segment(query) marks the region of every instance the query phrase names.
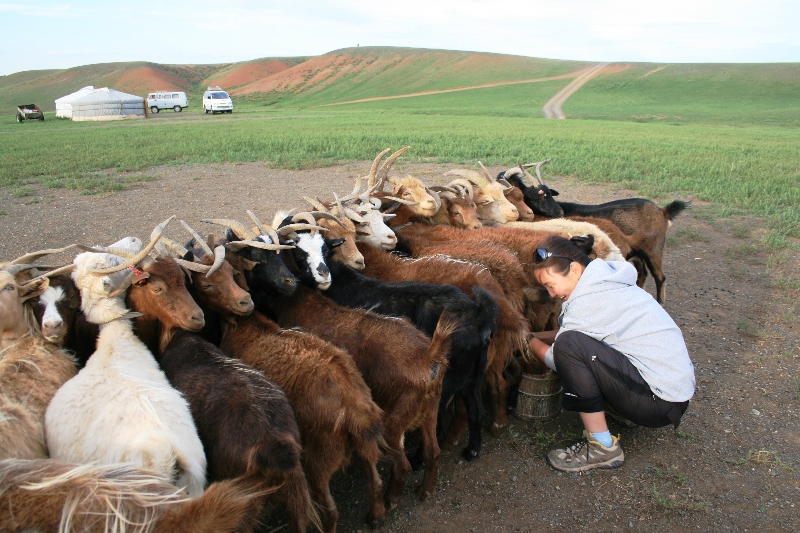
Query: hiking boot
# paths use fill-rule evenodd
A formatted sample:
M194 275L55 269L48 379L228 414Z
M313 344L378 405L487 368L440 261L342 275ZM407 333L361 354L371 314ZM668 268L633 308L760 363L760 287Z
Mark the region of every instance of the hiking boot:
M597 468L613 468L621 466L624 461L624 454L619 444L619 437L612 436L612 446L607 448L593 438L591 432L584 430L582 439L567 448L554 450L548 453L546 463L555 469L568 472L580 472Z
M630 429L638 427L638 425L621 415L609 405L606 401L604 404L605 413L611 417L626 428Z

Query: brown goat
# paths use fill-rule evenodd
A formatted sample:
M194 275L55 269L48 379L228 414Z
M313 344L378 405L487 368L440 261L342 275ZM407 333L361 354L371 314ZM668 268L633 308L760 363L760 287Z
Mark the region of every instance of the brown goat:
M146 315L134 319L137 336L150 347L171 384L183 394L189 404L208 462L207 472L209 481L219 481L248 475L265 487L277 489L276 498L286 503L291 532L304 532L309 522L318 522L300 461L301 448L299 431L288 399L278 387L249 365L229 357L216 347L198 335L183 330L186 324L193 325L197 322L192 319L200 309L187 291L184 272L173 259L161 257L145 266L143 270L149 275L142 284L135 284L129 290L127 298L129 309ZM200 272L193 272L192 288L204 296L225 299L225 305L244 315L253 311L253 304L249 294L235 284L231 266L225 262L209 277ZM211 266L214 256L206 256L201 262ZM193 305L173 306L167 302L188 302ZM161 289L154 296L153 288Z
M241 481L228 481L212 484L201 497L189 501L172 485L150 472L123 465L77 465L48 460L0 460L0 522L2 531L12 533L32 531L80 531L86 533L104 533L108 531L127 531L133 533L247 533L254 530L260 507L257 502L267 493Z
M305 472L312 493L323 506L323 523L327 532L334 532L339 515L328 484L333 474L347 464L354 448L365 469L371 507L367 520L374 527L379 527L385 514L381 480L376 466L385 443L383 436L383 412L373 401L369 390L350 355L313 335L293 330L284 330L258 312L244 318L224 306L211 304L207 310L221 314L223 333L220 348L231 356L239 359L261 371L285 391L294 410L305 452ZM245 269L238 255L230 254L226 260L240 273Z
M516 207L519 213L519 221L534 221L535 218L533 210L525 203L523 192L517 187L512 187L512 188L504 190L505 198Z
M345 350L351 355L371 390L373 399L384 412L384 435L388 445L387 456L393 462L386 498L390 510L401 501L407 475L411 467L404 451L404 433L417 428L421 428L423 453L426 467L424 479L417 492L419 498L423 500L435 492L438 473L439 447L436 438L437 417L448 353L450 349L449 338L455 328L441 320L432 341L406 320L383 316L367 311L342 307L315 291L301 286L294 296L277 298L273 303L280 326L302 328Z
M473 287L478 286L487 291L498 305L497 328L489 344L486 377L494 409L494 422L491 428L492 434L496 436L508 424L506 404L506 398L508 390L503 371L516 351L524 351L529 331L529 325L525 318L506 297L502 287L487 269L475 263L454 259L444 256L428 256L415 259L404 259L392 254L367 245L358 246L366 260L365 275L386 281L420 281L442 285L453 285L472 297ZM449 447L454 439L450 438L445 441Z

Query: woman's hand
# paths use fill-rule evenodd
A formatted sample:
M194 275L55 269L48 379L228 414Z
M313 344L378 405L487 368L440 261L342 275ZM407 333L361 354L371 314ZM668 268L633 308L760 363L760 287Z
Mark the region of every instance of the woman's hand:
M555 330L544 331L538 332L534 332L533 335L539 340L548 345L552 345L559 330L557 329Z
M546 353L550 347L549 345L542 341L537 337L531 337L529 341L528 347L530 352L538 359L543 363ZM538 336L538 332L536 335Z

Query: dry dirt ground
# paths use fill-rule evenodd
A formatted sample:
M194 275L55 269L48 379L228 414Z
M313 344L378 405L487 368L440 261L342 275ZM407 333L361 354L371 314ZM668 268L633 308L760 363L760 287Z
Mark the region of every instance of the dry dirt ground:
M545 466L543 456L549 449L571 443L582 431L578 418L570 412L536 424L515 419L501 436L495 439L485 430L483 455L475 462L464 463L458 454L442 454L438 492L426 502L417 502L412 493L422 474L412 473L403 503L389 515L383 532L595 531L800 531L800 356L798 258L795 252L769 250L758 243L765 231L763 221L747 217L718 218L714 207L695 202L694 208L679 217L670 232L665 261L668 283L666 308L682 329L696 368L698 389L679 429L625 429L611 422L612 432L620 434L627 460L621 468L578 475L558 473ZM106 244L128 235L147 236L153 226L174 213L201 230L203 217L244 217L248 207L266 218L277 209L299 206L301 195L331 197L330 191L349 192L353 177L367 173L368 161L351 165L302 171L273 170L264 164L173 166L153 168L141 173L156 178L124 191L90 197L63 190L38 190L32 197L12 198L8 190L0 190L0 207L4 238L0 245L0 257L12 257L31 250L73 243ZM362 520L367 510L361 467L352 466L335 477L333 491L341 513L340 532L368 531ZM550 183L569 201L598 202L631 195L629 191L583 184L571 178L551 178ZM433 163L397 166L434 183L446 166ZM174 238L185 238L177 223L166 232ZM264 529L268 531L282 524L278 515Z

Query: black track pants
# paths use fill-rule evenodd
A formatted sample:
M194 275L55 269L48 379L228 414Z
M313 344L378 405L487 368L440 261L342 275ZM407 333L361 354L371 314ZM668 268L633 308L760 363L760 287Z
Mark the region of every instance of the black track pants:
M604 401L622 416L641 426L655 428L672 424L676 429L689 402L672 403L655 396L637 369L623 353L578 331L566 331L557 337L554 346L554 362L565 391L563 406L565 410L589 413L604 411Z

